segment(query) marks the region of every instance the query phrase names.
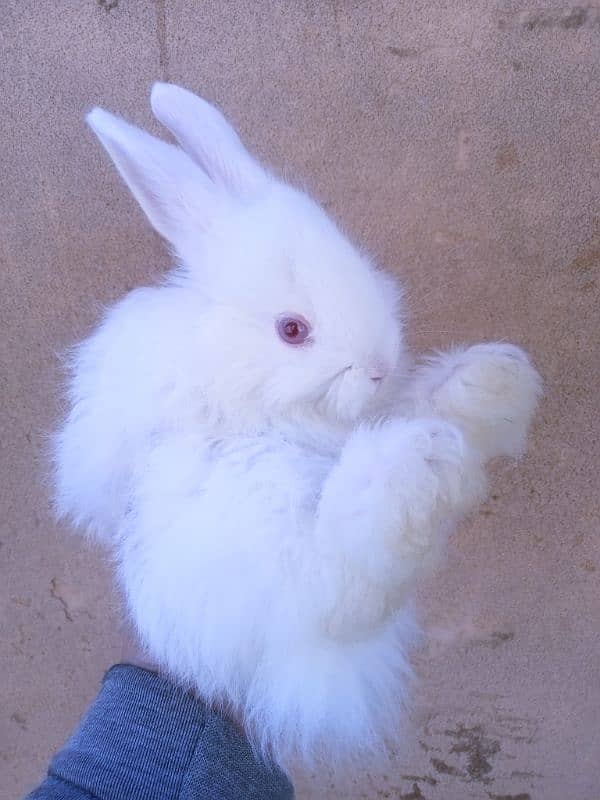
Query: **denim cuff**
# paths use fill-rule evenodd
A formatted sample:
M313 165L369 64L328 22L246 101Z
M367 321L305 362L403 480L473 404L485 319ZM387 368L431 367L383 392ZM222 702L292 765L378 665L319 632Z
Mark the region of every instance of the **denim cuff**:
M277 768L258 760L245 737L229 721L209 709L193 695L153 672L134 666L122 664L113 667L107 672L99 693L73 736L53 760L49 774L52 779L65 782L100 800L198 800L203 797L216 800L290 800L293 796L293 788L286 775Z

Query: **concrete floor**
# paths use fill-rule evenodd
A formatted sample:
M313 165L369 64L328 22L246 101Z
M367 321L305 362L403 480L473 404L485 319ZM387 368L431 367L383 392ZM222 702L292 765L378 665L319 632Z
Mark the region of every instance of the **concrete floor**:
M1 547L1 799L18 798L39 779L51 753L62 743L95 692L102 673L118 656L118 606L102 556L54 525L48 513L45 440L60 411L59 371L55 353L87 332L101 307L139 283L151 282L168 266L167 256L81 119L88 106L99 103L149 127L148 90L155 78L176 81L219 103L258 154L307 186L374 255L404 278L411 304L411 343L418 348L505 337L529 348L546 380L546 395L524 463L497 467L490 501L454 536L444 570L422 590L421 605L431 638L416 660L421 680L411 724L384 774L357 773L342 780L323 775L297 777L298 798L403 798L407 800L594 800L599 797L600 707L599 367L600 165L600 11L540 1L530 6L513 0L434 2L311 0L304 2L190 0L4 0L2 11L0 248L2 291Z

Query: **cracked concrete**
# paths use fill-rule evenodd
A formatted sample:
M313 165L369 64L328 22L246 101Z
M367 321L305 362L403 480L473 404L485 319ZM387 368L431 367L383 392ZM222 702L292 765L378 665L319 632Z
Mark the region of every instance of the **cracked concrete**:
M69 608L65 600L58 591L56 578L52 578L50 582L50 591L51 597L57 600L61 604L66 620L73 623L73 618L70 613Z
M118 605L102 555L52 522L48 509L45 446L60 411L57 352L87 332L104 304L159 276L169 260L81 119L90 106L98 103L158 132L148 110L148 88L157 78L179 82L220 104L255 151L283 174L309 187L351 234L404 279L410 306L409 341L416 349L493 338L509 338L530 349L546 381L546 394L527 456L520 465L497 465L489 501L453 536L444 570L420 590L420 607L430 636L415 660L419 678L411 720L383 767L358 764L355 776L296 775L299 799L403 798L409 800L593 800L597 797L600 705L600 536L598 464L600 197L599 8L586 5L475 0L423 4L382 0L357 3L310 0L297 3L170 0L58 0L54 3L9 0L2 5L2 191L0 195L2 459L0 553L2 618L0 724L0 799L17 798L39 778L52 751L62 743L95 692L104 669L118 658Z

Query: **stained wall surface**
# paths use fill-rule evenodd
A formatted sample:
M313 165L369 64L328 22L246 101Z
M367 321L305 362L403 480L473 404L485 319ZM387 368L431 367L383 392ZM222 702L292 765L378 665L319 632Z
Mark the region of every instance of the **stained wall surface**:
M407 800L597 800L600 704L598 444L600 208L600 10L590 6L469 0L451 2L211 0L5 0L0 15L0 151L1 401L1 602L0 799L18 798L39 779L51 753L63 742L97 688L103 670L118 658L118 605L102 555L51 522L45 477L45 441L60 412L58 352L87 332L102 308L133 286L155 280L168 265L168 257L81 119L87 108L98 103L156 131L148 109L148 89L157 78L183 84L222 106L256 154L312 190L349 232L404 280L410 304L409 339L415 349L488 339L508 338L530 349L545 380L546 394L524 463L496 467L489 502L453 536L443 570L421 590L420 605L430 641L415 659L421 683L409 727L384 773L332 778L327 774L297 776L298 798L403 798Z

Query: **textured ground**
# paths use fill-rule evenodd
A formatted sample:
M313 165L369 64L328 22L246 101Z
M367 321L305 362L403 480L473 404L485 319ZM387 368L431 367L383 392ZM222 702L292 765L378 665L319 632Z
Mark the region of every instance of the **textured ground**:
M529 348L546 380L546 396L524 464L497 468L491 499L452 541L447 565L421 593L431 641L417 659L421 685L410 727L384 775L358 771L354 778L298 777L298 798L394 798L408 800L596 800L600 795L598 769L600 702L600 553L598 491L600 192L600 8L472 0L427 3L326 0L303 2L144 0L4 0L0 23L0 90L2 190L0 194L2 417L0 425L1 485L1 799L17 798L38 779L50 754L65 738L94 692L104 669L117 657L117 606L101 556L56 528L49 517L43 444L59 413L56 351L88 331L100 308L136 284L152 280L167 266L167 257L81 119L86 108L97 102L148 126L148 89L155 78L180 82L221 105L257 153L305 184L373 254L404 278L411 304L411 343L419 348L489 338L509 338Z

